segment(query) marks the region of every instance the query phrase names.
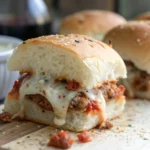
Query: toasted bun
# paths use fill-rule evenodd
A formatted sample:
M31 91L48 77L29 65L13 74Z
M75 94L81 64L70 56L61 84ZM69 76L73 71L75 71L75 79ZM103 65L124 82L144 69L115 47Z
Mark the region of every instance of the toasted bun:
M82 87L91 88L105 81L112 80L122 77L122 78L126 77L126 69L123 61L119 55L111 48L105 44L91 38L87 36L81 35L75 35L71 34L66 36L62 35L57 35L45 36L28 40L26 41L15 49L12 55L9 59L7 65L9 70L13 71L17 70L25 72L30 72L37 77L41 76L50 77L54 79L59 79L74 80L80 83Z
M126 20L121 16L120 15L113 12L108 11L96 10L88 10L84 11L78 12L69 16L68 16L62 20L62 22L60 26L60 33L63 34L76 33L88 35L96 39L101 40L106 32L115 27L126 22Z
M85 112L77 111L71 111L67 113L66 119L66 123L62 126L58 127L60 128L70 130L76 132L78 132L90 129L102 123L102 121L98 115L94 115L83 113ZM36 104L28 100L24 100L25 106L25 118L23 119L30 120L36 122L53 126L57 126L53 123L54 118L54 114L52 111L48 111L42 112L42 109ZM108 102L107 101L107 106L106 110L107 114L109 120L115 118L120 115L124 108L125 102L124 96L119 99L117 100L112 100ZM13 115L17 113L21 106L20 105L19 100L11 99L10 99L7 97L5 101L5 106L4 111L11 113Z
M148 21L150 20L150 12L146 12L146 13L141 14L136 17L135 20L139 20Z
M113 48L121 55L124 60L128 60L132 62L138 69L146 71L148 73L150 73L150 32L150 26L149 22L138 22L135 21L131 22L126 23L128 24L121 25L113 29L107 33L103 41L108 44L110 40L112 43Z

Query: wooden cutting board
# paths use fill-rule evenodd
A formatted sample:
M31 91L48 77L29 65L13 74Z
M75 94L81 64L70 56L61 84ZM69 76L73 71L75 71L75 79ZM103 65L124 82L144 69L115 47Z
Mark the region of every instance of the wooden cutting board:
M85 144L78 143L77 139L70 149L73 150L129 150L150 150L150 101L142 100L131 100L127 102L126 108L121 117L113 120L114 126L111 130L102 130L94 129L90 131L89 130L92 140L93 141ZM14 122L7 124L0 125L0 142L1 150L5 149L14 150L55 150L55 148L46 146L51 135L59 131L57 129L47 126L41 125L27 121L23 122L14 121ZM76 140L76 133L70 132L71 136ZM4 106L0 105L0 110L2 110Z

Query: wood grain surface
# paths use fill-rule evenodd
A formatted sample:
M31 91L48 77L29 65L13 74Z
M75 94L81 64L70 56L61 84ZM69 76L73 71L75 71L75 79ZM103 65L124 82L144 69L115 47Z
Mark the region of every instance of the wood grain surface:
M114 123L114 127L110 130L102 130L94 129L89 131L90 135L93 141L85 144L82 144L78 142L76 137L76 133L70 132L71 136L75 139L75 142L70 149L73 150L111 150L150 150L150 101L142 100L131 100L127 102L125 111L122 113L121 117L116 119L112 121ZM18 122L16 121L9 124L0 125L0 141L1 149L18 150L58 150L55 148L46 146L51 135L58 132L58 130L49 126L39 125L35 123L29 122ZM4 106L0 106L1 109Z

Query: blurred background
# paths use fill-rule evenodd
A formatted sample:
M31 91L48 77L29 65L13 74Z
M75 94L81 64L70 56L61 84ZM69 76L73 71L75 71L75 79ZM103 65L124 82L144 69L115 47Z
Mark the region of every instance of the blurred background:
M142 13L150 10L150 1L148 0L104 0L50 0L0 0L0 34L3 35L8 35L20 38L20 39L24 40L28 38L44 35L50 34L57 33L60 21L64 16L74 13L74 12L86 9L100 9L113 11L118 13L125 17L125 18L129 20Z

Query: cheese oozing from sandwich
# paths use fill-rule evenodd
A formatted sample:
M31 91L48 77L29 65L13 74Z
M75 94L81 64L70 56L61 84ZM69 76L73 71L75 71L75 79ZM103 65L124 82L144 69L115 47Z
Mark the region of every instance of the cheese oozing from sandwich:
M32 76L28 78L25 78L20 88L19 94L20 96L20 98L19 98L22 105L24 104L25 97L26 95L35 94L39 94L45 97L49 102L52 105L54 113L54 123L58 126L65 124L65 120L67 113L68 108L70 103L73 98L81 92L82 92L91 100L97 101L99 105L100 110L99 115L101 118L101 120L105 121L106 119L106 111L105 113L106 107L106 103L101 91L97 89L82 89L80 88L76 90L69 90L66 88L67 84L68 83L58 82L57 82L51 79L47 80L48 79L42 79L35 76Z

